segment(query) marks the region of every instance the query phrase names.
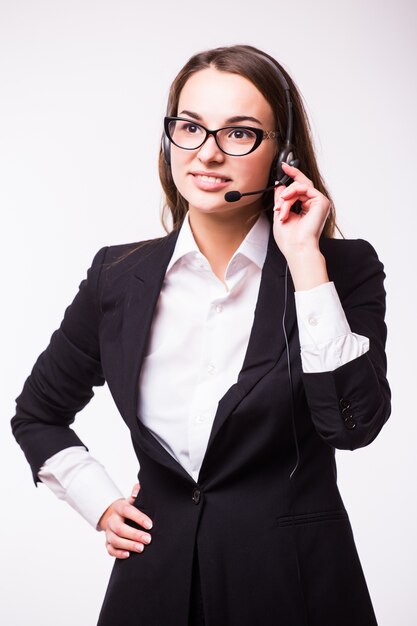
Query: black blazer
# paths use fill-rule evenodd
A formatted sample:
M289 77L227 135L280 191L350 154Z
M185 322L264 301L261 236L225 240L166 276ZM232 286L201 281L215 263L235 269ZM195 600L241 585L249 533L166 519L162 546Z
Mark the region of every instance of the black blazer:
M141 489L135 504L153 519L152 542L142 554L133 554L126 560L116 560L99 620L99 626L187 626L193 553L198 549L206 626L277 626L375 626L376 622L353 539L349 520L337 487L334 448L353 449L371 443L389 416L390 394L386 379L383 268L371 246L363 241L322 239L321 248L326 258L330 279L334 281L352 330L370 338L370 352L330 373L302 374L291 277L286 317L292 380L295 424L291 417L291 396L282 321L285 285L285 260L271 236L263 271L255 316L245 359L237 381L220 400L197 484L137 419L138 381L154 310L176 239L175 233L164 238L140 244L100 249L61 325L38 360L18 399L12 429L32 468L34 479L45 460L61 449L82 443L70 427L77 412L91 400L93 387L106 381L116 404L131 433L133 445L139 461ZM298 468L290 479L299 446ZM176 377L176 368L166 374Z

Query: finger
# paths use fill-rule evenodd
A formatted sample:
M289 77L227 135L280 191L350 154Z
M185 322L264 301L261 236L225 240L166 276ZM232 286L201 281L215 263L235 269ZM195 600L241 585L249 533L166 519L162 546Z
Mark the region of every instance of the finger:
M328 199L320 192L311 185L308 185L304 183L294 182L281 194L281 217L285 220L288 216L292 206L297 200L301 202L303 211L307 211L312 207L313 203L316 205L319 212L327 215L330 203Z
M280 195L280 199L278 204L274 207L275 211L279 210L283 222L286 220L293 205L298 201L302 203L315 198L320 194L312 185L308 185L305 183L300 183L295 181L283 190Z
M304 183L294 182L285 189L281 194L281 197L284 201L291 198L297 196L305 195L311 198L318 196L319 192L313 187Z
M108 530L106 534L107 544L109 544L115 549L125 551L136 552L141 553L144 549L151 541L150 535L143 533L141 537L136 540L130 539L125 536L120 535Z
M298 220L302 218L306 217L309 211L304 202L296 200L290 205L284 205L279 216L279 221L284 223L291 219L293 220L296 219Z
M310 207L311 201L306 195L295 196L287 200L282 200L281 208L279 215L279 220L284 223L288 218L292 216L299 218L307 213ZM292 207L299 201L301 205L301 212L297 211L291 211Z
M139 492L140 488L140 484L138 483L137 483L133 486L131 494L128 499L130 504L134 504L133 503L137 496Z
M283 185L281 185L275 188L274 197L274 210L276 211L280 209L282 203L281 196L282 192L287 188Z
M148 530L152 528L153 524L152 520L148 516L143 513L137 508L131 504L126 500L121 500L115 503L115 511L122 517L130 520L136 522L140 526Z
M286 163L287 162L281 162L281 166L284 172L294 180L298 182L302 182L311 185L313 185L312 181L299 169Z
M132 527L124 522L123 518L113 517L109 522L106 532L106 538L115 545L112 539L114 535L121 538L148 544L151 540L151 535L143 530Z
M125 559L129 557L130 556L130 552L129 551L119 550L114 548L110 543L106 542L106 548L109 555L113 557L121 559Z

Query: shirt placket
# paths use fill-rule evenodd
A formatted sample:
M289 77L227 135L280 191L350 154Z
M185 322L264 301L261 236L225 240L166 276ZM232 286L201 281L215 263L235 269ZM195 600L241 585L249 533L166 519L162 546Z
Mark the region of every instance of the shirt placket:
M218 378L222 368L222 363L220 362L221 346L217 345L222 334L219 329L222 323L224 307L230 292L230 286L223 285L213 274L210 268L206 268L207 274L207 296L206 315L204 329L204 337L199 365L198 377L190 406L188 425L190 468L193 475L196 480L204 456L217 408L219 396L218 388L219 384ZM200 265L199 271L204 271Z

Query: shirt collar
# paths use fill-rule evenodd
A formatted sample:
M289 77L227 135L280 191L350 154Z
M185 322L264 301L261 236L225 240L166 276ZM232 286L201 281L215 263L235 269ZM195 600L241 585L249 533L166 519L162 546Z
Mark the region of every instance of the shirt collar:
M263 212L259 217L239 247L235 252L228 265L238 256L241 255L256 265L261 270L266 259L270 228L269 220ZM172 257L171 258L166 270L167 274L177 262L188 255L201 254L194 238L189 221L189 215L187 213L180 230Z
M258 219L241 244L233 256L240 254L244 256L254 263L260 269L262 269L264 264L267 252L270 230L270 222L264 213L261 213Z

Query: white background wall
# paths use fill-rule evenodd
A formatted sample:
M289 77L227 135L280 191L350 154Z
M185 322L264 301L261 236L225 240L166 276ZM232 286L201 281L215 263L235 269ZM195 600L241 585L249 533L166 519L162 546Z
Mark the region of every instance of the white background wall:
M119 0L0 0L0 133L1 279L0 466L1 484L0 545L0 622L8 626L92 625L96 621L112 562L104 550L103 538L43 486L36 490L21 452L10 436L9 422L16 397L38 354L46 345L98 247L161 234L159 215L161 196L155 168L168 85L189 56L199 50L224 44L252 43L275 55L296 79L306 99L317 142L319 162L335 199L341 228L347 237L361 237L372 241L385 265L388 276L389 373L393 392L393 416L370 448L338 454L340 487L353 524L357 545L381 626L410 626L417 623L415 595L416 573L416 358L415 232L416 57L416 4L411 0L314 0L273 1L212 0L198 4L182 0L172 3ZM138 471L128 437L107 390L102 388L77 421L77 431L127 494Z

